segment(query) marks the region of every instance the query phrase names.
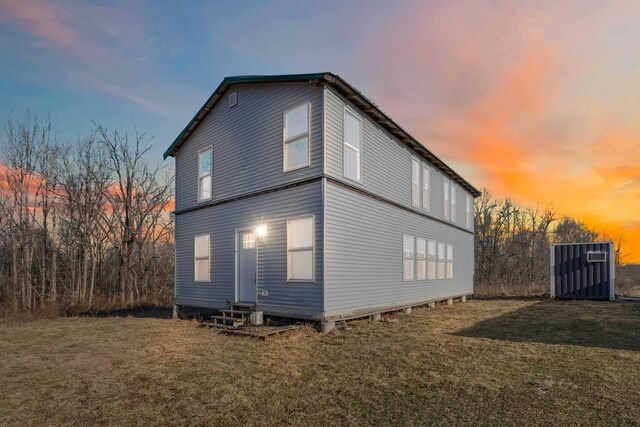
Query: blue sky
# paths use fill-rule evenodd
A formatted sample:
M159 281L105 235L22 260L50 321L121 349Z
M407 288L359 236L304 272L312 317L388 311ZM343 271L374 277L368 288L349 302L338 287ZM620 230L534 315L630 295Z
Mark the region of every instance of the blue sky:
M640 262L640 24L640 2L631 0L449 1L214 1L199 2L123 1L0 0L0 121L12 111L18 117L27 110L52 117L62 138L74 140L90 131L94 120L111 129L146 132L153 146L148 157L155 162L225 76L333 71L346 79L473 184L520 203L550 205L559 213L578 217L615 237L625 235L633 253L630 259Z

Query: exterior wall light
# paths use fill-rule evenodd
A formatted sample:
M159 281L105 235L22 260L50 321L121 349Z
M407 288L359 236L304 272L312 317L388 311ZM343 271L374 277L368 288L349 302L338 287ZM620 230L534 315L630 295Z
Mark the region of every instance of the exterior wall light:
M267 228L266 224L261 224L257 226L255 230L256 237L261 238L263 238L267 236Z

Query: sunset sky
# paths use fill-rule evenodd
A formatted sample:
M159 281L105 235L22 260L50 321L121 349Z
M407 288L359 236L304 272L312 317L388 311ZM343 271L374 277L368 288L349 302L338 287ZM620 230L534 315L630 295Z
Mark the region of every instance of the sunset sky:
M73 139L89 131L93 119L110 128L144 131L152 140L151 160L160 161L162 153L225 76L245 74L270 74L330 71L339 74L378 104L382 109L477 187L486 187L497 197L510 197L520 203L553 207L557 213L575 216L616 238L625 235L624 248L629 262L640 262L640 1L545 1L315 2L293 1L238 2L78 2L0 0L0 119L29 110L51 116L62 137Z

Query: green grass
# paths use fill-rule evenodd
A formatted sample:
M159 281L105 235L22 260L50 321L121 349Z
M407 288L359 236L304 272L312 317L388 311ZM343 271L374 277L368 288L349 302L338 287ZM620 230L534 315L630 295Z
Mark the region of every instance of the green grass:
M499 424L538 425L638 425L640 406L640 303L572 302L528 300L489 300L414 310L411 315L398 315L399 322L357 323L347 331L322 336L309 327L264 341L222 335L213 330L198 328L194 321L128 317L76 318L0 325L0 379L0 425L124 424L239 425L345 425L394 424L495 425Z

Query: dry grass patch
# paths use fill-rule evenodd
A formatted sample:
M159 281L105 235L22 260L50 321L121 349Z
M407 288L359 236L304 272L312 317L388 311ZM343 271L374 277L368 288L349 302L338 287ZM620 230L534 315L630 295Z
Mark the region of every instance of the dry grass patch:
M396 323L359 324L349 330L322 336L309 327L264 341L222 335L210 330L197 328L193 321L123 317L62 319L0 326L0 352L4 355L0 373L4 385L0 390L0 425L74 424L291 425L437 424L473 425L530 424L636 425L640 417L640 304L631 303L494 300L416 310Z

